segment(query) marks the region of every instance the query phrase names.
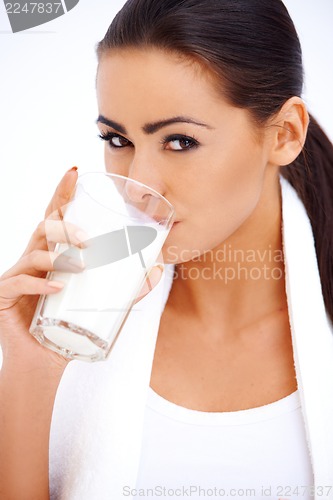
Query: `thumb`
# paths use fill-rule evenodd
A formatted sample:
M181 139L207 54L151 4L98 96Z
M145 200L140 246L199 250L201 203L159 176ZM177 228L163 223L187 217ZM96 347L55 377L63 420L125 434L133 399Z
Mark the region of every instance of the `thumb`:
M156 264L150 271L143 286L140 291L136 298L135 303L136 303L142 299L151 291L152 291L159 282L163 274L164 270L164 266L161 264Z

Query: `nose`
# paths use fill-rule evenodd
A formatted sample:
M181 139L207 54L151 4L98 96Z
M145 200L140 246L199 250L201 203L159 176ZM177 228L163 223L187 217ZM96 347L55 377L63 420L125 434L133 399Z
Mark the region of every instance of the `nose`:
M146 214L145 215L158 222L167 218L168 213L168 209L160 197L160 193L145 185L129 177L125 187L126 195L131 206Z
M161 175L161 168L159 168L158 158L154 158L153 162L151 154L136 151L127 169L127 181L125 185L125 192L130 205L134 207L134 213L137 213L135 209L139 210L139 212L143 212L147 217L153 219L159 224L170 223L174 216L174 212L170 204L160 197L166 198L167 192L167 187Z
M131 202L137 203L141 203L145 200L152 196L152 191L145 185L135 179L128 177L129 180L126 182L125 189L126 194L128 198Z
M145 154L144 157L134 157L128 171L128 176L129 181L126 185L126 193L131 201L141 203L150 199L148 198L154 198L165 194L162 184L162 180L158 176L157 170L152 166L151 161L147 161Z

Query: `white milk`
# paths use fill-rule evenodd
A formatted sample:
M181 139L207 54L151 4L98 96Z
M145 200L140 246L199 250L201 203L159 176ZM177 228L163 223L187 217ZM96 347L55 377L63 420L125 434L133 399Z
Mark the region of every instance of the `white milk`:
M54 271L48 274L48 279L64 282L65 286L61 291L46 298L44 305L41 297L31 328L35 335L52 349L54 344L62 349L64 353L79 359L91 360L104 359L108 353L116 336L145 280L146 274L155 263L169 231L150 219L142 220L142 216L137 220L131 207L131 224L145 225L156 228L157 235L154 241L139 253L131 254L130 244L128 247L129 256L109 264L75 273ZM79 198L65 210L65 219L79 226L92 238L108 232L119 230L129 225L129 216L126 217L126 210L122 198L118 195L119 208L111 213L107 207L95 202L90 196L82 192ZM56 250L61 253L70 247L62 243ZM63 324L59 325L59 321L67 323ZM90 340L89 335L97 344ZM117 192L111 195L117 196Z
M49 295L42 312L45 324L48 319L65 321L72 324L74 329L78 327L92 333L105 342L104 348L108 351L128 311L144 282L146 273L154 264L161 248L167 236L167 230L159 230L155 241L141 252L146 268L143 267L138 253L113 263L76 274L70 273L52 272L49 279L65 282L63 290L54 295ZM87 337L55 326L44 327L44 335L57 345L83 355L92 355L99 350Z

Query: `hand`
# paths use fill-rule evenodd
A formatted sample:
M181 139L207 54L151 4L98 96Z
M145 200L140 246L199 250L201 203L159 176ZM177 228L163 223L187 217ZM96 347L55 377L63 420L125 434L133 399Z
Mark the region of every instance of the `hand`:
M24 252L16 264L0 277L0 342L3 353L3 367L8 363L18 369L34 366L55 368L64 370L69 361L60 355L45 348L28 332L37 303L40 294L55 294L60 290L61 284L50 283L45 277L48 271L52 270L52 263L54 256L49 252L45 235L45 221L43 221L36 228ZM77 171L73 168L65 174L58 185L45 213L45 219L67 203L70 198L77 180Z
M24 371L33 367L50 370L63 371L70 360L44 347L29 333L29 329L38 299L41 294L49 295L58 293L63 287L62 283L49 281L46 277L47 272L53 270L53 264L58 254L53 251L56 243L67 242L70 237L71 244L82 246L82 238L78 233L78 228L66 222L66 231L62 220L63 208L69 201L73 192L78 176L75 169L71 169L65 174L57 187L45 213L45 220L38 225L31 238L26 249L16 264L0 277L0 343L3 353L3 366L10 366L19 371ZM159 281L163 271L157 265L151 271L145 284L137 297L136 302L142 299ZM81 269L68 267L65 271L77 272ZM54 247L50 250L50 241L54 242Z

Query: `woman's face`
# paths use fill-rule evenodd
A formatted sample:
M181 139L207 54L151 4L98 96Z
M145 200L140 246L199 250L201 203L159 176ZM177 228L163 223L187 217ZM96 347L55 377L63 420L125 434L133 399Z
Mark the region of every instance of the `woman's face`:
M246 110L231 106L217 93L209 76L195 64L186 63L175 55L152 49L142 50L121 49L103 55L99 65L97 80L97 92L99 115L98 126L102 135L107 136L105 143L105 162L107 171L123 175L148 185L166 197L175 208L177 224L173 226L163 250L164 262L176 263L184 262L218 246L243 225L254 210L262 193L265 173L268 166L269 148L264 140L259 140L255 127Z

